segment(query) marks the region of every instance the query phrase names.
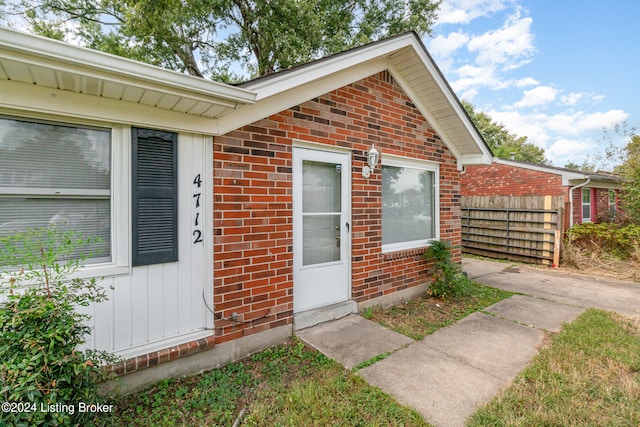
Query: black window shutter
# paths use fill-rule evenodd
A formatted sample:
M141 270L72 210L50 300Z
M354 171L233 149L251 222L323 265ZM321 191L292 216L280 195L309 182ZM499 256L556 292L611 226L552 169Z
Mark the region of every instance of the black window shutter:
M136 128L132 128L132 262L135 266L178 261L177 229L177 134L169 132Z

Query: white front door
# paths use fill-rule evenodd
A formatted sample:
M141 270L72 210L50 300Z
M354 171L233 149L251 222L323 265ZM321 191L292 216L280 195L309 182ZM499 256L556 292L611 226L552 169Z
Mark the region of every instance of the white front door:
M345 301L350 298L350 203L351 197L350 178L350 154L295 147L293 153L293 195L294 313Z

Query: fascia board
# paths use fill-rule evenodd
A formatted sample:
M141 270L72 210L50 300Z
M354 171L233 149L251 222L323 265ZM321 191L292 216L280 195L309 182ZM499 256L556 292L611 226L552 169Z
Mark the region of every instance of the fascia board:
M587 187L592 188L617 189L623 188L622 187L624 180L609 179L605 179L592 176L586 175L581 179L575 179L567 180L567 185L573 186L582 183L590 176L591 178Z
M478 141L475 135L475 130L470 130L466 119L466 115L460 115L460 110L454 108L458 103L456 98L452 99L452 95L447 88L442 87L441 80L432 75L441 91L460 119L461 123L479 148L479 153L471 155L464 153L458 148L456 143L450 138L444 128L440 125L440 121L432 114L427 105L426 100L421 99L413 90L399 71L393 65L389 65L389 70L403 90L414 103L416 107L427 120L454 156L463 166L469 164L491 164L492 155L485 147L484 142Z
M474 164L490 164L493 156L469 119L467 114L463 109L458 99L452 91L435 64L425 51L422 45L418 43L413 36L410 39L413 52L420 60L436 84L440 91L459 119L461 124L470 137L475 143L479 152L472 155L462 152L454 141L449 138L448 133L439 123L439 120L433 115L428 107L428 100L424 100L415 93L400 71L391 63L389 69L396 80L421 112L427 119L436 132L442 139L445 144L454 155L461 165Z
M279 75L275 75L243 86L244 88L258 93L257 100L268 98L283 92L306 85L316 80L325 78L329 75L346 70L351 67L382 58L386 58L391 54L407 46L415 38L409 33L405 35L379 42L375 42L368 46L360 48L322 60L305 65L293 70L283 72Z
M429 72L432 77L437 83L443 94L460 119L466 130L477 145L483 156L484 157L492 158L493 155L487 146L472 122L455 94L439 69L422 44L414 38L412 44L415 52Z
M484 153L480 154L470 155L463 155L460 161L463 166L472 165L491 165L492 161L492 157Z
M56 117L67 117L72 120L83 120L96 123L118 123L129 124L133 126L148 126L172 131L210 135L217 135L217 120L206 117L190 115L172 111L160 109L151 106L107 98L97 97L64 90L52 89L25 83L5 80L0 80L0 113L13 114L17 111L22 111L31 115L44 118ZM86 107L91 104L91 108Z
M215 98L235 104L246 104L255 102L256 94L249 90L184 74L109 54L77 46L73 46L63 42L20 32L6 28L0 28L0 55L8 59L14 59L45 67L53 68L127 84L142 84L151 89L183 96L197 97L210 102Z

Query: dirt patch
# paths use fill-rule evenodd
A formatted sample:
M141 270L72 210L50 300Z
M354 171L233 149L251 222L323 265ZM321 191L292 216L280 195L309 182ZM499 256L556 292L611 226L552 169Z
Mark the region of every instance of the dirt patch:
M414 298L403 303L387 309L383 309L378 306L363 314L369 319L414 339L419 340L439 329L448 325L472 313L483 309L503 299L510 297L512 293L473 284L469 295L458 298L439 298L428 296Z

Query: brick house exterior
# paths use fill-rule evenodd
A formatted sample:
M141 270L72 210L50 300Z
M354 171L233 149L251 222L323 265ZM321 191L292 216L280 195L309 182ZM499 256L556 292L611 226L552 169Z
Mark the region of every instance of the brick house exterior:
M373 141L383 155L391 154L440 163L440 239L460 245L460 176L454 157L389 73L384 71L275 114L215 139L214 151L215 237L214 256L215 286L214 303L221 316L227 318L235 311L243 320L260 319L250 323L217 322L222 341L293 322L292 273L292 146L294 140L310 141L315 143L346 148L353 152L352 169L357 170ZM390 253L382 253L381 200L381 174L377 171L368 180L354 173L352 185L353 205L352 213L351 280L353 301L361 303L401 290L425 284L429 268L422 257L423 248ZM455 259L460 261L460 251L455 249Z
M28 178L19 186L1 180L23 172L8 164L11 174L0 174L0 203L34 211L31 194L52 203L33 226L47 226L54 215L76 209L70 218L89 231L97 230L106 236L103 258L88 261L85 277L102 277L109 300L89 308L93 331L86 346L115 353L126 359L114 370L122 376L114 387L127 392L164 378L195 373L244 356L285 340L296 329L380 304L388 305L427 291L430 265L421 257L431 240L445 240L457 246L461 240L460 207L462 170L476 164L490 165L491 153L416 34L406 33L233 87L7 29L0 29L0 132L37 129L36 135L53 135L50 139L18 138L10 142L27 150L52 149L64 161L66 142L54 135L95 135L94 139L70 137L73 147L103 160L84 163L82 171L103 177L96 188L65 190L29 187ZM0 234L25 225L20 214L0 208ZM365 174L368 158L377 150L380 162ZM144 198L149 186L164 199ZM453 259L461 260L458 248Z
M509 160L494 158L492 165L475 165L467 167L463 175L462 196L562 196L565 201L564 231L572 225L588 221L596 222L608 219L619 210L618 194L620 190L621 178L613 174L587 172L549 166L535 165Z

